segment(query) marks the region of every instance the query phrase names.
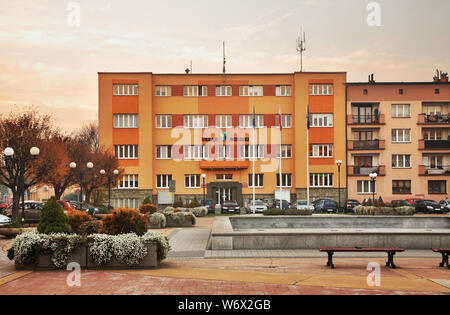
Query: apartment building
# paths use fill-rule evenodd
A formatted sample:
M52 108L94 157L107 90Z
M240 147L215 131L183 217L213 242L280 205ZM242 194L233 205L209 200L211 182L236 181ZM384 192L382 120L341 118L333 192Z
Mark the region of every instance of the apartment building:
M158 194L169 190L170 186L174 184L176 199L189 200L206 198L218 203L228 200L235 200L242 205L251 198L254 187L257 198L273 198L281 188L284 199L306 199L307 180L311 187L311 200L325 197L339 199L339 186L342 200L346 197L346 73L239 74L164 74L142 73L99 73L99 117L100 143L114 151L125 174L112 194L114 206L137 207L145 197L152 196L154 202L158 204ZM309 143L307 143L307 119L308 107L310 116ZM343 165L339 173L335 160L341 160ZM309 154L309 174L307 174L307 154ZM281 109L281 134L278 115ZM253 163L255 159L255 175L253 179ZM280 154L282 169L280 177Z
M450 84L445 82L376 83L372 81L368 83L349 83L347 90L348 184L349 199L363 200L371 197L374 191L377 197L382 196L385 201L415 198L425 198L439 201L448 197L450 173ZM372 172L378 174L374 183L369 176Z

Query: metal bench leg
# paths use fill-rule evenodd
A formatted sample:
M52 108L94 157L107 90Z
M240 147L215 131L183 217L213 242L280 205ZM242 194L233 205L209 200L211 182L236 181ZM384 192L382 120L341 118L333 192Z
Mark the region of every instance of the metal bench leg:
M388 262L386 263L386 267L390 267L389 266L393 269L396 269L397 267L394 263L394 258L395 252L388 252Z
M328 252L328 259L327 266L331 268L331 269L335 269L333 262L333 258L334 252Z
M442 255L442 262L440 263L440 267L445 267L446 263L446 253L441 253Z

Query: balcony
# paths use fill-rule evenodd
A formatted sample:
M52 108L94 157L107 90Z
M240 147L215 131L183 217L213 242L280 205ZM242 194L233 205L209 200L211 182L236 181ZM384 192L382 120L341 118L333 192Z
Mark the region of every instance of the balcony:
M419 140L419 150L438 150L443 151L450 150L450 141L448 140Z
M425 114L419 114L418 125L432 126L441 127L450 127L450 113L448 114L433 114L429 115Z
M363 141L352 140L348 141L348 150L384 150L385 148L385 140L367 140Z
M348 125L355 125L362 126L366 125L368 126L381 125L385 125L385 115L383 114L380 114L376 115L348 115L347 120Z
M419 168L419 175L422 176L450 176L450 166L444 166L432 167L424 165L420 165Z
M385 176L386 174L386 167L384 166L361 167L359 167L361 166L349 166L348 169L348 176L369 176L369 174L373 173L377 173L379 177L380 176Z
M250 161L248 160L234 160L230 161L224 160L226 161L201 161L199 162L200 166L201 169L218 170L233 170L248 169L250 165Z

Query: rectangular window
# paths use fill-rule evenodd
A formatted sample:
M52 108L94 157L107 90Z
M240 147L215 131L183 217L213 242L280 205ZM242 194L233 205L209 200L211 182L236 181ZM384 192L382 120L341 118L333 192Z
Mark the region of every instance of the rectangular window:
M171 159L171 156L172 146L156 146L156 159Z
M207 146L195 145L191 146L189 145L185 145L184 148L184 159L187 160L197 160L208 159L209 154L208 156L209 151Z
M137 96L138 94L138 85L136 84L114 84L113 87L113 95L116 96Z
M253 115L240 115L240 128L253 128ZM264 126L264 116L262 115L255 115L255 124L256 128L263 128Z
M311 114L310 117L310 126L313 127L333 127L333 114Z
M201 176L199 175L185 175L185 188L201 188L201 185L200 180Z
M282 127L286 129L287 128L291 128L292 126L292 118L290 114L282 114L281 117ZM276 115L276 120L275 118L276 123L276 127L279 128L279 115Z
M392 186L392 188L393 194L411 194L411 181L409 180L394 180Z
M369 180L370 181L358 181L357 184L357 190L358 194L372 194L375 192L376 194L376 183L373 182Z
M243 159L263 159L264 157L264 145L240 145L240 158Z
M331 84L310 84L310 95L333 95L333 85Z
M442 140L442 131L440 130L424 130L423 133L423 139L426 140Z
M232 115L216 115L216 127L219 128L232 128Z
M206 115L184 115L184 127L187 128L192 128L196 129L207 128L208 126L208 116Z
M124 128L122 129L129 128L138 128L138 115L136 114L114 114L114 128Z
M228 97L232 96L232 86L229 86L220 85L216 86L216 96L224 97Z
M392 167L395 168L411 168L411 156L409 155L393 155L392 158Z
M281 188L285 187L286 188L292 187L292 174L282 174L282 177ZM280 174L276 174L276 183L277 187L280 187Z
M172 179L172 175L157 175L156 177L157 183L156 183L157 188L162 189L168 189L169 187L169 183Z
M165 129L172 128L172 116L170 115L156 115L156 128L159 129Z
M231 159L231 147L228 145L219 145L221 146L216 146L217 154L217 160L222 160Z
M407 118L411 117L410 108L410 104L393 104L392 107L392 118Z
M130 198L124 198L122 199L112 199L112 204L114 207L115 208L124 208L129 207L127 208L134 209L139 208L140 204L138 199Z
M168 97L172 95L172 90L171 86L156 86L155 91L156 89L156 96L161 97Z
M276 96L291 96L291 85L278 85L280 86L276 86Z
M292 158L292 145L281 145L281 158ZM276 154L277 158L280 158L280 145L277 145L277 150Z
M431 169L443 169L443 158L445 158L441 155L431 155L429 156L425 156L425 160L424 158L425 164L426 166Z
M263 188L264 186L264 174L255 174L255 185L253 185L253 174L248 174L248 178L249 188L254 188L252 187L259 188Z
M311 175L310 173L310 186L313 187L319 188L328 187L332 187L333 185L333 174L329 173L322 174L320 173L315 173L317 174L312 173Z
M244 96L255 97L263 96L263 86L240 86L240 96Z
M184 96L186 97L190 97L207 96L207 86L184 86Z
M139 188L138 181L138 175L124 175L122 179L119 182L119 189L135 189Z
M333 145L331 144L314 144L310 145L310 157L315 158L328 158L333 157Z
M428 181L428 193L431 194L446 194L447 192L447 186L446 181Z
M115 145L114 148L115 153L115 157L118 159L138 159L138 145Z
M216 180L219 181L229 181L233 180L233 175L231 174L216 174Z
M395 143L406 143L411 142L411 134L410 129L392 129L392 142Z

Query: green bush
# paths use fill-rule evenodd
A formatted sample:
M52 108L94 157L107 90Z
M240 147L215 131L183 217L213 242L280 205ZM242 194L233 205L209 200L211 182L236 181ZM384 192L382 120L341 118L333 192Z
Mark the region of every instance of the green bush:
M187 219L187 216L191 221L193 226L194 225L196 224L196 219L195 215L191 212L184 212L179 209L176 209L172 212L164 212L164 214L166 217L167 220L169 217L174 221L180 224L184 223Z
M161 228L165 228L166 226L167 220L166 222L166 217L163 213L157 212L152 214L151 214L148 219L151 227Z
M178 200L174 202L173 207L173 208L177 208L185 206L184 205L181 199L178 199Z
M309 216L313 214L313 211L311 210L302 210L288 209L290 210L285 210L283 214L285 215L296 216Z
M270 209L263 212L264 217L265 216L279 216L284 214L284 211L280 209Z
M151 201L150 197L146 197L143 201L142 205L152 204L152 199Z
M97 214L110 214L110 213L113 208L112 205L108 210L108 206L102 205L98 207L99 211L98 210Z
M58 203L55 197L51 197L45 204L41 212L40 218L40 222L37 228L38 232L43 234L66 233L71 233L72 231L71 227L68 223L68 218L64 213L62 207Z
M195 208L191 208L187 209L185 208L181 208L182 211L187 212L191 212L197 217L204 217L208 215L208 209L205 207L197 207Z

